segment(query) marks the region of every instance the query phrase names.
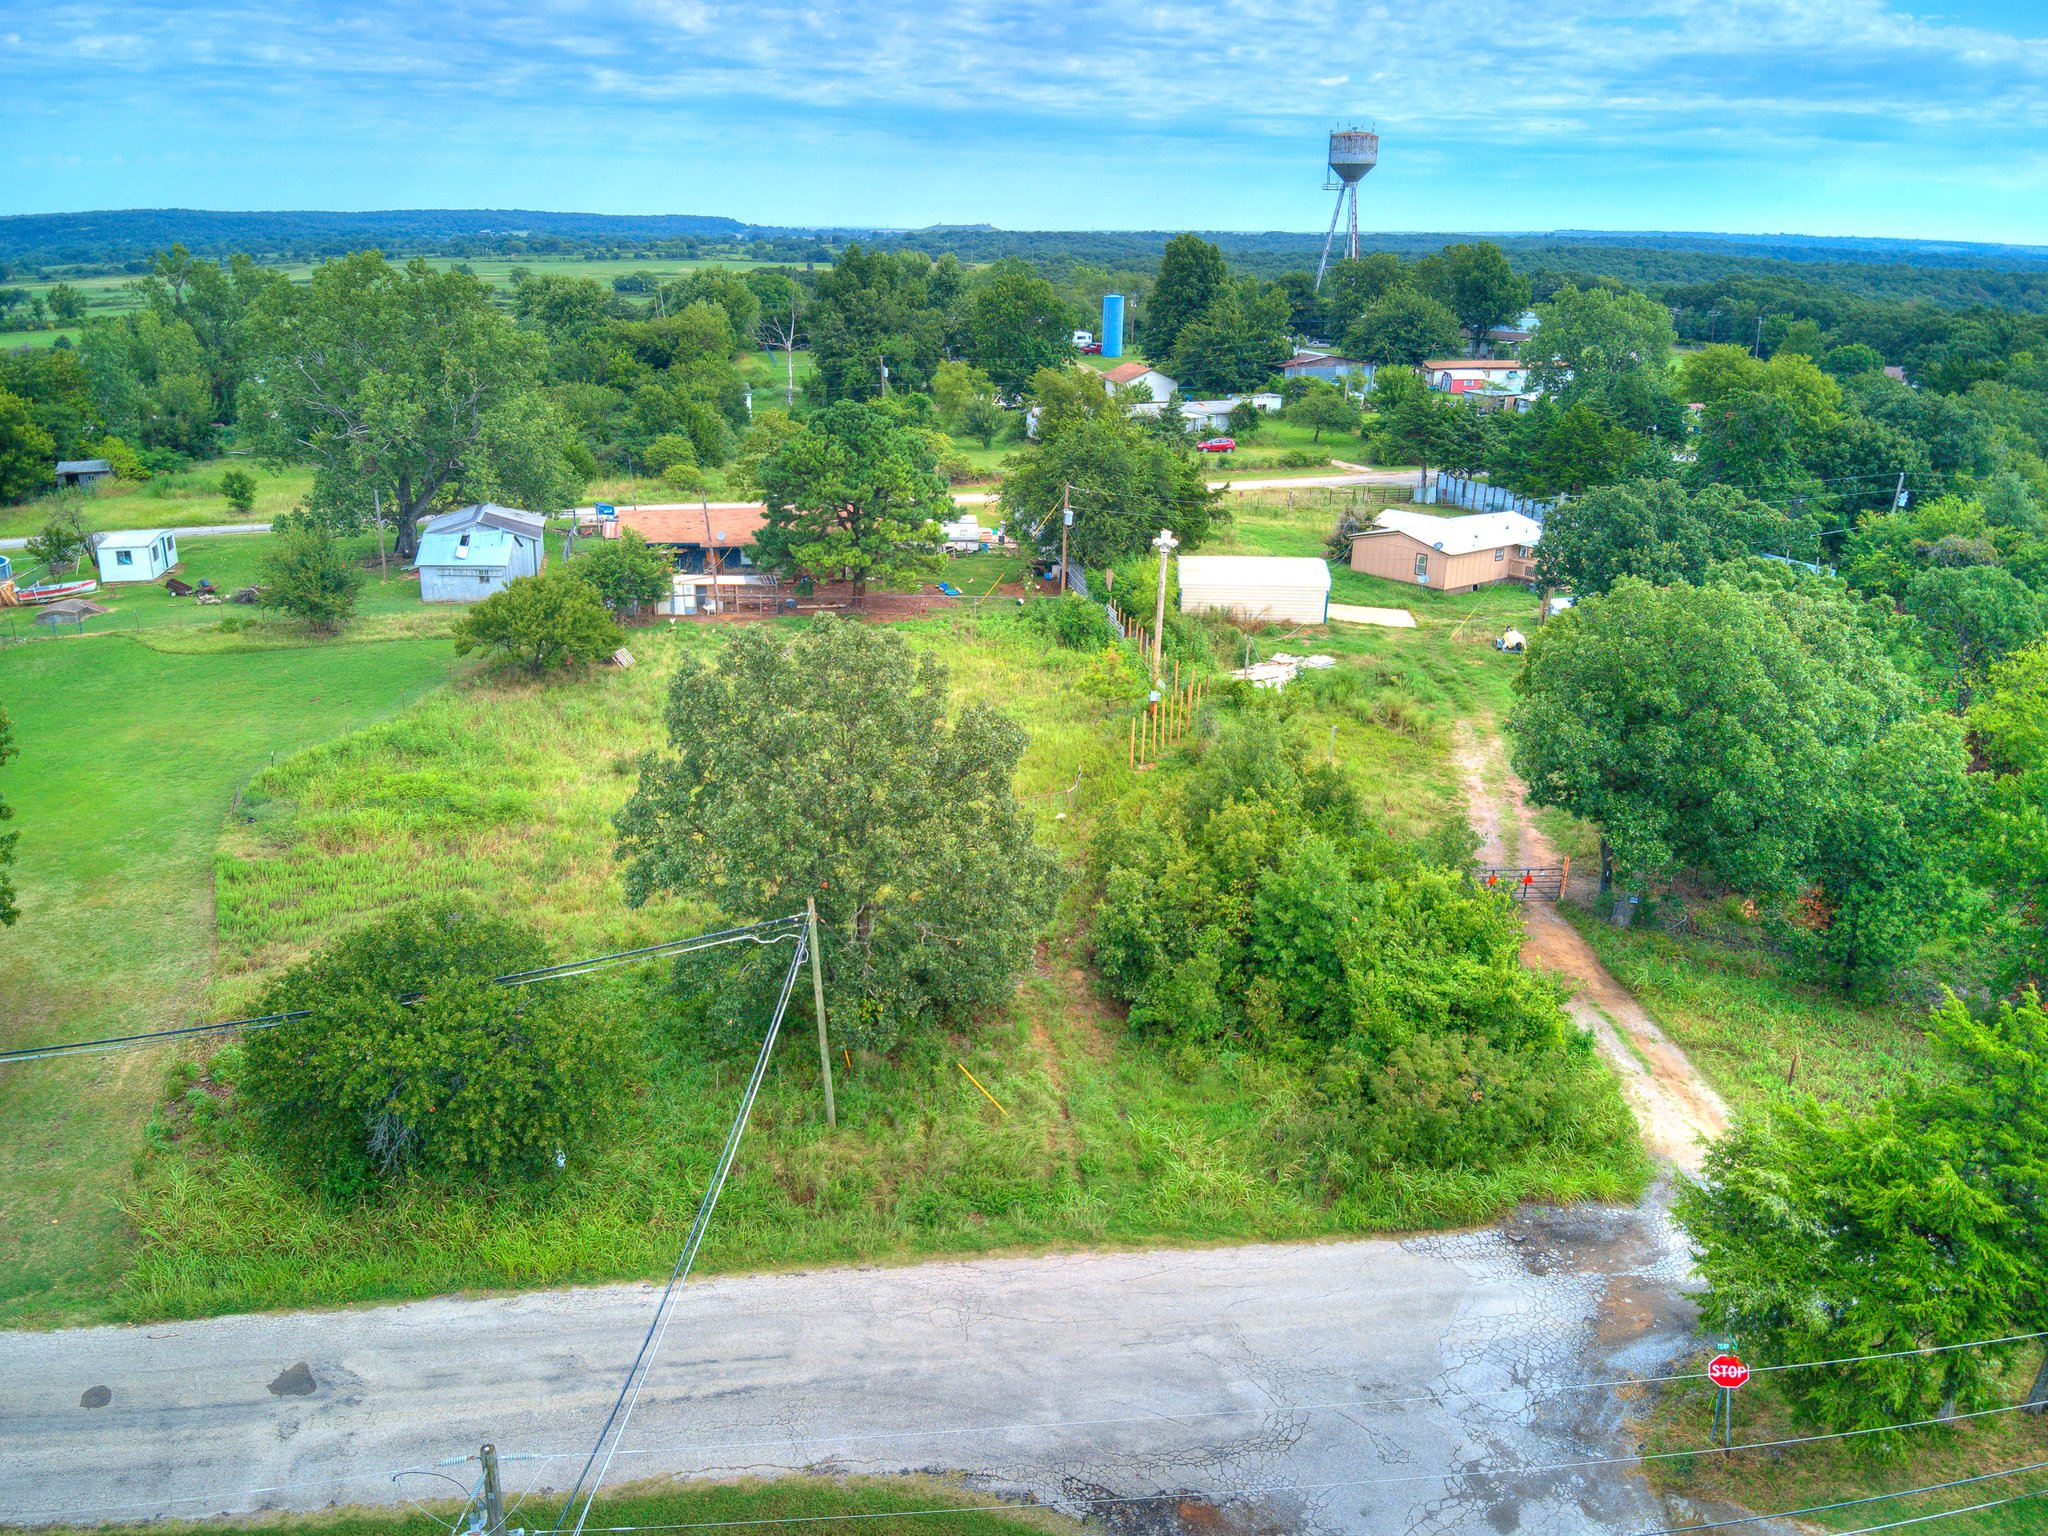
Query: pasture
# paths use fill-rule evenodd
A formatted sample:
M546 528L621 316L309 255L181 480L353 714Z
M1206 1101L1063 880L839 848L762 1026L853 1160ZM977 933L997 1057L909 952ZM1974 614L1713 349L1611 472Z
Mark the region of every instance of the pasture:
M714 916L686 902L626 906L611 855L610 817L632 788L635 756L656 743L667 680L721 643L718 626L656 626L634 635L641 666L543 681L451 669L443 612L419 610L409 584L372 585L365 618L339 641L314 643L267 618L245 632L197 621L145 623L178 607L155 589L133 595L134 629L13 649L4 694L25 753L8 774L22 812L24 912L2 980L25 1000L8 1043L86 1037L233 1015L284 967L346 927L428 895L456 894L533 919L564 957L698 930ZM1547 1155L1490 1175L1415 1171L1338 1189L1302 1175L1317 1155L1312 1089L1295 1071L1231 1050L1198 1055L1132 1039L1089 983L1085 894L1071 890L1014 1002L969 1030L891 1058L850 1052L840 1062L841 1131L827 1137L799 1020L761 1100L756 1132L703 1261L722 1269L1088 1244L1301 1237L1471 1222L1520 1199L1626 1195L1641 1170ZM419 1184L369 1206L335 1206L293 1184L249 1140L232 1107L236 1052L163 1048L47 1064L0 1083L0 1177L25 1193L0 1218L0 1320L18 1323L157 1317L648 1275L665 1267L693 1203L739 1066L696 1035L660 967L607 984L607 1001L637 1020L643 1083L600 1156L544 1185L501 1195ZM1447 743L1458 716L1496 711L1513 670L1481 626L1527 596L1419 606L1416 631L1255 632L1248 651L1325 649L1343 662L1296 694L1298 727L1365 783L1368 806L1401 831L1424 833L1462 810ZM994 602L942 611L897 630L948 663L957 698L996 700L1031 733L1017 789L1072 868L1100 812L1137 786L1124 761L1131 699L1091 655L1053 649ZM1222 547L1304 550L1322 535L1324 508L1245 506ZM190 558L231 570L266 539L194 540ZM957 571L978 586L1008 572L997 557L974 556ZM971 1089L961 1065L990 1087L1007 1117Z
M229 525L270 521L302 502L312 484L311 471L297 466L275 473L250 457L217 458L137 482L103 480L89 488L0 507L0 538L30 537L40 530L60 503L77 507L89 531ZM252 474L258 486L253 507L246 514L233 509L219 490L222 474L233 466ZM13 556L19 568L21 555Z

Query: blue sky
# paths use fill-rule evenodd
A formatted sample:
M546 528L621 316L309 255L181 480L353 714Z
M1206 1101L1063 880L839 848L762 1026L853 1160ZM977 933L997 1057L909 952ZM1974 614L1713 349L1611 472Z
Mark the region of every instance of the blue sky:
M1413 0L1243 0L1230 4L997 0L525 0L229 0L205 8L164 0L0 0L0 213L172 205L224 208L494 207L724 214L759 224L992 223L1015 228L1322 228L1321 145L1331 126L1377 124L1382 164L1364 185L1362 224L1389 229L1661 228L1889 235L2048 243L2048 3L2038 0Z

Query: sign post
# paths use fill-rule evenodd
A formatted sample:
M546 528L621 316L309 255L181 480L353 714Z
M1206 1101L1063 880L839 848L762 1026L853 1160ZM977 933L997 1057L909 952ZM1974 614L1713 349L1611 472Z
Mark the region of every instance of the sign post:
M1750 1379L1751 1369L1738 1357L1729 1351L1716 1355L1709 1363L1707 1373L1709 1381L1718 1389L1715 1410L1716 1427L1722 1431L1724 1445L1732 1445L1732 1394ZM1725 1348L1732 1351L1733 1340Z

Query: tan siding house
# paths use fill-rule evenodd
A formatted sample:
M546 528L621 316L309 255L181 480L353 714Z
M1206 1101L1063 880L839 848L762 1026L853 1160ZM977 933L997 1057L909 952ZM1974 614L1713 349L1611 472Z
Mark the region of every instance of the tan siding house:
M1531 582L1535 574L1535 548L1541 536L1541 523L1516 513L1475 514L1463 517L1441 517L1392 509L1381 513L1375 526L1352 536L1350 565L1354 571L1444 591L1465 590L1502 581Z

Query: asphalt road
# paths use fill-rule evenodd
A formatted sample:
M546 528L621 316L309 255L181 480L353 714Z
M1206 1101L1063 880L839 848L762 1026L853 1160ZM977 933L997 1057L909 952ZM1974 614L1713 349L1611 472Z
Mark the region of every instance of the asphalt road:
M1677 1243L1655 1200L1640 1209L1528 1209L1495 1229L1413 1239L999 1260L712 1279L688 1286L613 1475L951 1471L1001 1495L1030 1494L1081 1515L1115 1515L1121 1532L1635 1532L1690 1513L1661 1505L1626 1462L1625 1394L1588 1383L1659 1371L1688 1338ZM139 1327L0 1336L0 1520L42 1523L204 1515L448 1495L428 1472L490 1439L505 1456L509 1497L532 1494L521 1524L543 1524L543 1490L571 1483L651 1314L653 1289L633 1286Z

